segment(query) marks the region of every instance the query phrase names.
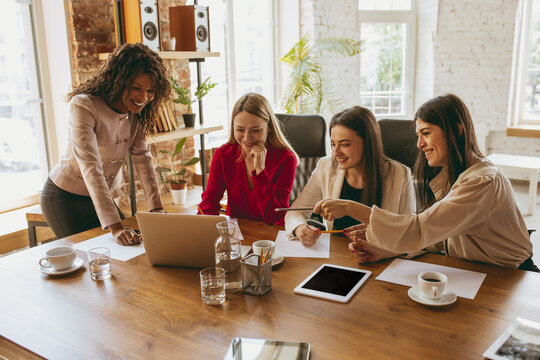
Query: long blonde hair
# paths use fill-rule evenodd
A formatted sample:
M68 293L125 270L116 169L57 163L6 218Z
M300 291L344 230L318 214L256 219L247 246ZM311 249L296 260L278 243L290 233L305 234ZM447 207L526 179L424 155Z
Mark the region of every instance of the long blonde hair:
M256 93L247 93L238 99L233 108L231 118L230 135L227 143L233 144L237 142L234 136L234 119L240 112L245 111L262 119L268 123L268 142L273 146L279 148L285 148L293 152L298 161L299 160L298 156L290 144L286 139L281 129L280 124L275 115L269 103L265 97Z

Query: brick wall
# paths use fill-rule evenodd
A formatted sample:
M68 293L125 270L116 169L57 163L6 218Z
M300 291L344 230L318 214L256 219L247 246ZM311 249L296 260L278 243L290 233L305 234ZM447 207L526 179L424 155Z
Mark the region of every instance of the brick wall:
M336 37L344 37L359 40L359 32L357 20L357 12L358 4L356 0L335 0L331 1L319 0L301 0L301 32L302 36L309 32L312 40ZM341 110L358 104L358 97L360 78L359 56L351 57L344 57L325 52L321 54L320 59L323 75L326 83L330 84L335 91L336 97L342 100ZM323 115L327 122L331 119L333 113L326 110Z
M413 114L420 105L433 97L434 83L434 51L433 47L437 29L438 2L431 0L416 0L417 18L416 53L415 89Z
M72 61L73 67L72 71L75 84L79 84L90 78L103 63L97 59L97 54L101 52L111 52L115 46L114 19L113 0L67 0L69 32L71 40ZM189 63L187 60L175 61L165 60L165 64L169 73L184 87L190 87ZM163 0L158 2L160 18L160 34L162 41L169 38L168 6L185 5L185 0L173 0L167 1ZM151 146L155 164L158 158L161 165L165 166L168 159L166 155L158 153L160 149L173 150L177 141L168 141ZM129 202L129 183L125 181L114 195L121 207L127 206ZM144 199L143 187L135 175L137 202ZM189 138L185 145L186 155L193 156L195 151L193 138ZM174 105L174 110L176 117L186 110L182 105ZM124 167L123 171L124 179L128 179L127 171ZM169 190L162 185L162 193ZM179 156L178 161L182 161Z

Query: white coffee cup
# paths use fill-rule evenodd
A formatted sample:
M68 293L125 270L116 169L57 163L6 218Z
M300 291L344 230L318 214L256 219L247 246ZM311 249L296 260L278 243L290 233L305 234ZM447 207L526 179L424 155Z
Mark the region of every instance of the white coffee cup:
M76 258L76 253L75 249L71 246L62 246L47 250L45 258L40 259L39 264L43 267L47 268L51 268L56 271L64 270L70 268L73 264Z
M164 52L165 51L175 51L176 40L175 37L173 37L168 40L163 40L162 42Z
M270 256L273 258L275 251L275 242L270 240L258 240L252 243L252 245L253 253L260 256L266 254L269 249L270 251Z
M438 272L429 271L427 272L423 272L418 275L418 281L421 293L424 298L431 300L436 300L440 298L444 293L446 289L448 280L446 275L442 273Z

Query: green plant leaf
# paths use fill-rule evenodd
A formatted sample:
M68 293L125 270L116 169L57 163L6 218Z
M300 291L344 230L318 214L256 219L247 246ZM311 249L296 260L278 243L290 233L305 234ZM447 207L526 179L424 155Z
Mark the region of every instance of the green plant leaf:
M187 171L188 170L184 168L173 174L175 176L180 176L184 175Z
M199 158L198 157L194 157L184 162L179 166L182 167L193 165L199 162Z
M201 101L203 97L207 95L209 90L213 88L218 84L210 81L210 77L208 77L198 86L195 92L195 96L198 101Z
M309 34L306 34L279 60L291 66L291 71L289 81L281 101L282 106L287 113L311 113L320 114L324 106L332 108L339 104L339 100L335 100L333 90L329 81L322 76L322 69L318 59L317 52L329 51L342 56L354 56L362 51L361 42L356 40L344 38L331 38L318 40L311 46Z
M181 151L187 139L188 138L184 137L180 139L176 145L176 147L172 156L173 156L173 158Z
M170 168L162 167L156 167L156 169L155 170L161 173L166 172L171 172L171 169Z
M159 152L160 153L170 154L171 152L167 150L160 149Z

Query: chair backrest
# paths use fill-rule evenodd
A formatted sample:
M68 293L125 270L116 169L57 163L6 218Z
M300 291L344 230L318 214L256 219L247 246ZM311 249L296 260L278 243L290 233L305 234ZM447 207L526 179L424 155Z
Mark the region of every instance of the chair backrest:
M385 154L390 158L400 162L412 169L415 163L418 151L418 148L416 147L417 139L414 128L414 122L411 120L382 119L378 121L380 127L383 146Z
M317 163L320 158L326 156L326 123L323 117L319 115L276 114L277 119L281 122L283 132L289 142L300 158L300 162L297 169L290 199L290 204L294 201L306 184L315 168Z

